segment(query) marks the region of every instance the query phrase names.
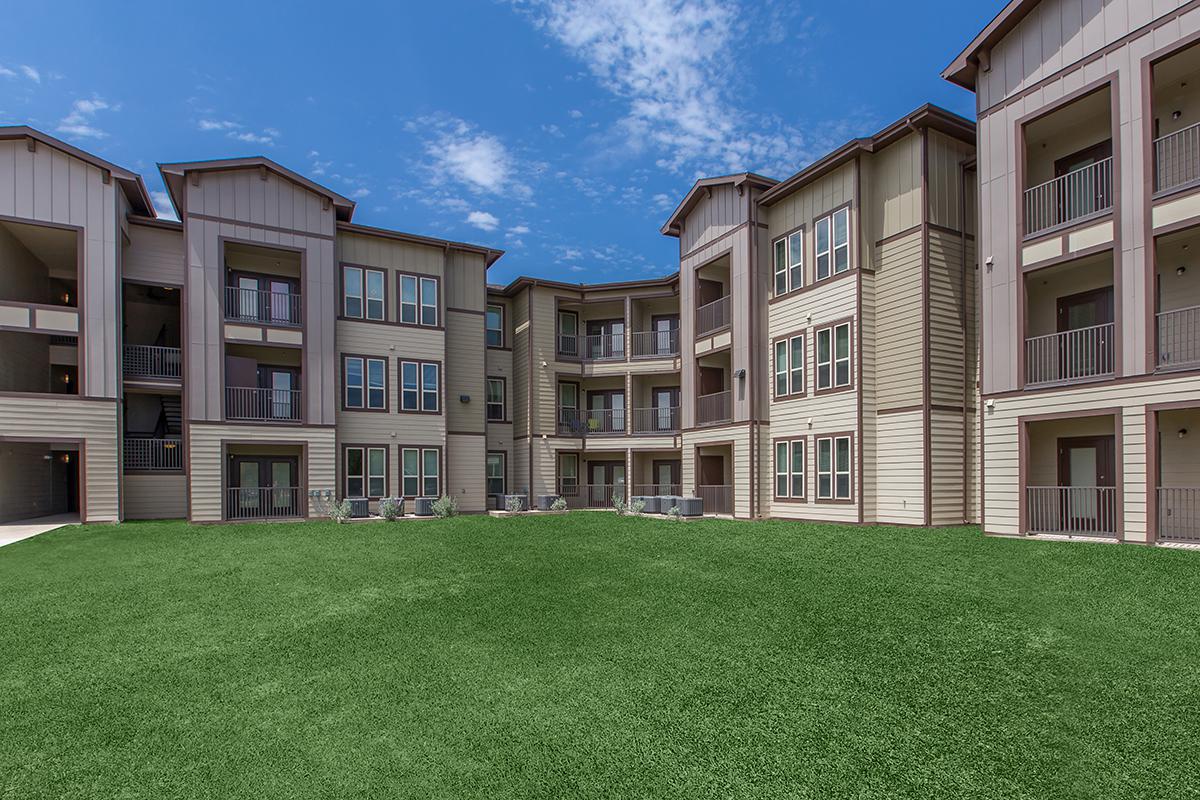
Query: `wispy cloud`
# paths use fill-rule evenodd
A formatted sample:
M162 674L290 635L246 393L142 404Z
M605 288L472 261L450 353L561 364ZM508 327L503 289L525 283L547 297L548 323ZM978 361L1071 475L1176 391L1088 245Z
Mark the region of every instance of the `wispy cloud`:
M0 65L0 77L13 78L17 77L17 72L7 67Z
M41 83L41 76L39 70L32 66L28 65L20 65L20 69L26 78L36 83Z
M420 118L407 124L406 129L422 137L425 154L430 160L428 167L428 181L436 186L450 182L460 184L475 194L504 194L520 199L527 199L533 191L519 176L517 161L503 142L497 137L461 119L447 115L440 114Z
M229 139L248 143L274 146L276 139L281 135L279 130L272 128L265 128L260 132L245 129L244 125L232 120L224 119L204 118L197 122L197 129L204 132L224 132Z
M80 137L91 138L103 138L107 136L107 132L94 125L94 118L97 112L110 109L110 105L102 99L94 96L90 99L83 99L75 101L70 112L60 120L56 128L57 132Z
M528 0L514 5L583 64L598 83L625 104L625 112L607 136L629 154L651 153L660 168L685 175L753 169L786 174L836 144L841 130L815 140L796 124L743 107L738 96L743 86L736 54L749 45L762 12L756 5L729 0L597 0L585 4L563 0Z
M469 213L465 220L468 224L485 231L493 231L497 229L500 221L497 217L488 212L475 210Z
M518 225L508 228L507 235L514 236L524 235L530 233L530 228L525 225Z
M151 191L151 198L156 212L159 217L174 220L178 219L167 192L163 191Z

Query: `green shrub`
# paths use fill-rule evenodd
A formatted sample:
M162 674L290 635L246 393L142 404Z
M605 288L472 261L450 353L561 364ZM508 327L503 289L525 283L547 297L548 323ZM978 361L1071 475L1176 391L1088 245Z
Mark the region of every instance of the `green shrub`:
M330 506L328 514L331 520L340 524L344 523L351 517L352 511L352 505L348 499L345 499L340 502L334 503Z
M432 511L434 515L439 518L447 518L456 516L458 513L458 505L456 499L448 495L443 495L432 503Z
M565 511L568 507L567 501L562 497L560 496L555 499L551 505L551 511Z
M509 495L505 502L506 511L513 514L521 512L523 509L524 503L522 498L517 495Z
M389 497L382 499L379 504L379 514L386 520L393 521L399 518L403 515L403 498Z

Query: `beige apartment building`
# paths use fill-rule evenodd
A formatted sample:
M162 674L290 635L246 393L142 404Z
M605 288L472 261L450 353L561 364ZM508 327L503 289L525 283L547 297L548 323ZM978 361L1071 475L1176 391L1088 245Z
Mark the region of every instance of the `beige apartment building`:
M1014 1L946 69L943 76L977 94L980 200L982 453L983 527L988 533L1098 536L1143 543L1200 540L1200 268L1191 257L1200 250L1200 5L1182 0Z
M700 496L707 513L871 523L956 524L978 518L974 126L953 114L926 105L869 138L855 140L782 182L748 173L700 180L661 229L679 241L679 271L661 279L590 286L524 276L503 287L486 281L500 250L356 225L352 201L263 157L159 165L179 222L156 218L141 177L28 127L0 131L0 521L75 510L85 522L179 516L196 522L316 516L341 497L456 497L463 512L482 512L505 494L561 495L575 508L609 507L614 495Z

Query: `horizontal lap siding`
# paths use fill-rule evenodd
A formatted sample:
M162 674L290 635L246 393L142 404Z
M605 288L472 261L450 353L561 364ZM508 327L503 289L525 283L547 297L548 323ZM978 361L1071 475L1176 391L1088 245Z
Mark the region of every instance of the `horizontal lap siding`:
M956 525L964 522L964 499L968 489L966 468L968 455L965 443L968 433L963 414L933 410L930 419L931 521L933 525Z
M875 421L877 447L876 456L877 492L875 504L876 520L881 523L894 523L920 525L924 523L924 450L923 415L921 410L903 413L879 415Z
M963 406L969 365L967 359L968 336L964 265L965 254L960 237L932 229L929 234L930 320L930 346L929 359L931 402L935 405Z
M123 278L144 283L167 285L182 285L185 277L183 235L181 230L169 230L141 225L131 224L128 228L130 243L124 252L122 264Z
M923 385L922 235L919 231L880 246L877 250L877 273L875 277L875 325L878 335L876 346L876 402L879 410L919 405L923 400Z
M878 449L878 429L876 415L878 400L877 382L878 378L878 331L876 305L877 280L876 273L865 271L860 274L862 289L860 361L862 397L861 429L862 445L860 449L862 454L861 472L862 476L861 495L864 522L875 522L878 491L877 455Z
M483 436L461 435L449 435L446 440L444 492L448 492L457 500L460 512L475 513L486 510L485 477L486 470L484 440Z
M118 431L117 404L112 401L91 401L60 395L46 395L42 397L0 397L0 439L7 437L53 441L83 439L85 443L85 468L81 475L81 481L85 480L86 522L118 520Z
M124 479L124 515L126 519L135 520L158 519L181 519L186 517L186 476L181 475L126 475Z
M557 363L556 335L557 328L555 290L535 288L530 290L534 301L532 324L528 340L532 349L532 370L533 386L532 397L533 435L555 434L557 426L557 372L579 375L579 363ZM526 309L520 309L517 314L521 319L525 318ZM521 297L519 302L524 303L526 297ZM548 366L542 367L544 361Z

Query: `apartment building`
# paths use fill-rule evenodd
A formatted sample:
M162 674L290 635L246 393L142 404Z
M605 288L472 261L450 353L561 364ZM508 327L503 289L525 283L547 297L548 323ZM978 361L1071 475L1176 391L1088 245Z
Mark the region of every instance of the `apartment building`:
M1200 320L1200 270L1191 258L1200 248L1200 14L1196 2L1014 0L953 60L943 77L976 93L978 113L981 284L983 524L987 533L1096 536L1146 543L1200 538Z
M354 202L263 157L159 165L179 222L157 219L141 177L28 127L0 128L0 520L71 511L87 522L178 516L199 522L316 516L339 496L456 496L465 512L485 509L484 340L487 268L502 254L495 249L355 225Z

